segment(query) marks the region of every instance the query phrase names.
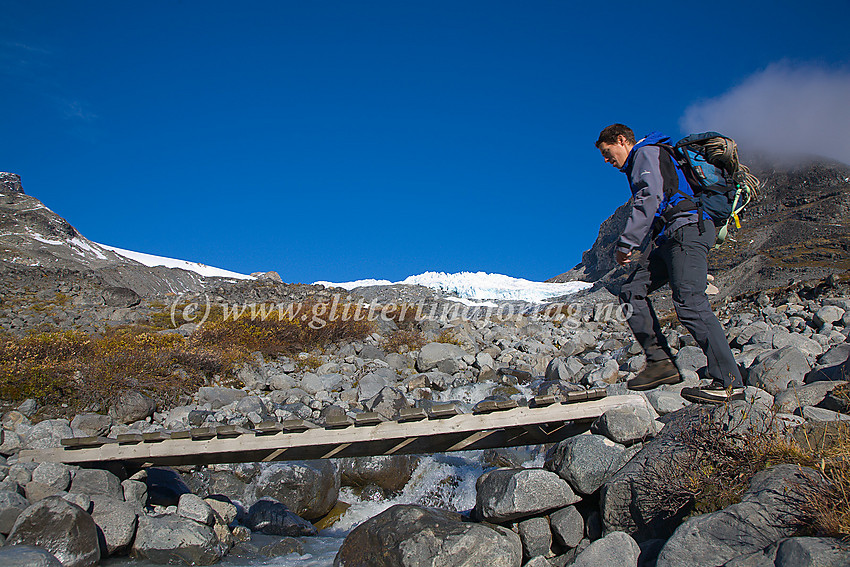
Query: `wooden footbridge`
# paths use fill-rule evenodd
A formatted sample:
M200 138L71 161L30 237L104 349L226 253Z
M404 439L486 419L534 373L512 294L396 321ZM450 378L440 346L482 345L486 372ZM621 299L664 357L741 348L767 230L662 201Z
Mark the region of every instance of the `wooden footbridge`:
M324 428L299 420L264 422L250 430L234 426L203 427L180 431L159 431L151 433L120 435L116 438L94 437L63 439L59 448L20 451L19 460L25 462L57 462L82 465L119 461L141 466L276 461L404 454L426 454L557 442L587 430L593 420L612 408L645 405L643 397L627 395L606 397L604 388L570 393L563 398L551 396L534 398L528 406L519 407L515 401L478 403L473 413L460 413L455 403L435 404L429 411L419 408L409 408L403 411L398 421L385 421L376 413L359 414L354 421L346 416L329 420Z

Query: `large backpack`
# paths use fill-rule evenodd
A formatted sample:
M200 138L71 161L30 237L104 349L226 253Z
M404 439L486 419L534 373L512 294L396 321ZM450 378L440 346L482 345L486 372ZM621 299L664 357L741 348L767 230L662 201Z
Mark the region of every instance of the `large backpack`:
M678 141L675 145L656 144L668 151L687 180L693 192L693 197L680 190L676 190L687 198L683 205L690 201L698 209L701 223L704 212L710 216L716 227L720 227L715 246L720 245L727 236L729 221L734 220L736 228L741 228L739 214L750 201L756 197L760 183L738 159L737 147L735 141L716 132L707 132L690 135Z

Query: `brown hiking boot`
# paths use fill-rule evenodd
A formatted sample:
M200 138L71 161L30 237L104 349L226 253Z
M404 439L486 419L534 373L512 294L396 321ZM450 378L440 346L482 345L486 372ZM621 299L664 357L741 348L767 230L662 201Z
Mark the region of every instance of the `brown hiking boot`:
M677 368L673 362L669 360L648 363L647 367L633 379L627 382L628 389L640 391L652 389L663 384L675 384L681 381L682 379Z

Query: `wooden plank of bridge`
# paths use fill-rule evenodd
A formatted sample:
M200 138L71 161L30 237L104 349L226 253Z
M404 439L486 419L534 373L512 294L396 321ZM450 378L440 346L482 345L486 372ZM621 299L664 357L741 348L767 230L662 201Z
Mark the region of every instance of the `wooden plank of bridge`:
M645 405L645 400L640 396L624 395L577 403L563 404L555 403L539 407L521 407L481 414L462 414L434 419L418 419L414 421L387 421L374 425L329 429L313 427L299 420L283 424L283 431L265 434L258 430L235 437L215 436L216 431L192 431L189 438L171 438L159 441L132 438L92 448L81 447L70 449L60 448L20 451L20 462L63 462L71 464L82 464L109 461L125 461L142 465L205 464L400 454L421 454L555 442L586 430L593 419L610 409L630 405Z

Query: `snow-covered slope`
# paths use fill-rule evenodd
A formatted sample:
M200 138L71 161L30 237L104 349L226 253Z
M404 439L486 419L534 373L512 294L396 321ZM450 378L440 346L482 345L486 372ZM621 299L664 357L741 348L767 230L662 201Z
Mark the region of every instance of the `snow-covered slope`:
M112 246L102 244L98 244L98 246L112 251L124 257L135 261L149 267L163 266L170 268L178 268L194 272L204 277L218 277L238 279L255 279L251 276L211 266L200 263L158 256L150 254L131 251Z
M409 277L399 282L371 279L340 283L320 281L314 283L330 287L339 287L350 290L359 287L402 284L411 285L419 285L456 294L462 298L473 300L519 300L531 302L543 302L548 299L573 293L592 286L592 284L581 282L551 283L531 281L499 274L491 274L483 272L463 272L450 274L442 272L425 272L425 273Z

